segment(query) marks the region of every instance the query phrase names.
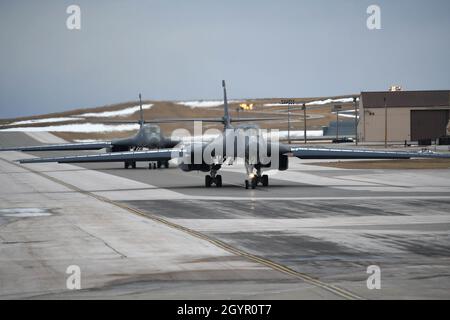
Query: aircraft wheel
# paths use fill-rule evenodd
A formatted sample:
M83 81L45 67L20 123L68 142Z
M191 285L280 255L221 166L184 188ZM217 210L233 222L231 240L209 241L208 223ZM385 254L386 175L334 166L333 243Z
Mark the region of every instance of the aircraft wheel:
M149 163L148 169L151 170L152 168L152 163Z
M161 162L162 161L157 161L157 168L160 169L162 165Z
M129 164L126 160L124 163L124 169L128 169L129 168Z
M169 161L167 160L165 161L164 162L164 166L165 168L169 168Z
M216 178L216 187L221 188L222 186L222 177L221 175L217 175Z
M262 183L264 187L267 187L269 184L269 179L268 175L263 175L262 178Z
M249 189L249 181L247 180L245 180L245 189Z
M256 188L257 184L257 179L255 178L254 177L251 181L251 188L254 189Z
M157 168L157 164L155 163L153 163L153 169L156 169Z
M132 168L135 169L136 169L136 163L134 160L131 164Z
M206 175L205 178L205 186L206 188L210 188L211 186L212 180L211 182L211 177L210 175Z

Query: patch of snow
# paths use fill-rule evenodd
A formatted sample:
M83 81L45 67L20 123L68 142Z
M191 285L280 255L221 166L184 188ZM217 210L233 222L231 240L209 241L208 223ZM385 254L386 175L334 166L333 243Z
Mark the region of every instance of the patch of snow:
M355 118L355 114L354 110L347 110L343 111L340 111L339 113L339 117L349 118L353 118L353 119ZM332 113L335 114L337 113L333 111Z
M352 97L350 98L330 99L321 100L313 101L306 103L305 104L306 106L319 105L324 105L334 103L346 103L353 102L353 98ZM265 107L270 107L287 106L287 104L275 103L271 103L273 104L264 104ZM301 103L297 103L290 106L302 106L303 104ZM359 100L358 97L357 100Z
M45 123L60 122L75 121L84 120L83 118L71 117L61 117L57 118L50 118L36 119L19 121L7 124L10 125L21 125L34 124Z
M72 132L83 133L106 132L129 131L140 129L138 124L130 124L112 125L89 123L82 123L80 124L56 125L52 126L38 127L27 127L13 128L1 129L0 131L7 132Z
M223 100L215 100L207 101L203 100L199 100L197 101L186 101L176 102L176 104L190 107L191 108L208 108L217 107L223 105ZM227 102L230 103L239 103L243 101L231 100Z
M271 132L267 132L269 133L271 138L273 139L277 137L279 138L277 139L287 139L288 137L288 131L282 130L284 131L278 131L278 133L275 131ZM299 139L304 138L304 131L302 130L292 130L291 129L290 134L291 139ZM322 137L323 135L323 130L307 130L307 137Z
M353 118L354 120L355 116L356 115L348 114L343 114L339 113L339 117L349 118Z
M116 117L127 116L135 113L139 111L140 110L140 106L139 105L137 106L131 107L120 110L110 111L100 112L86 113L78 115L76 116L83 117L96 117L100 118L111 117ZM154 105L152 104L143 104L142 106L143 110L145 110L149 109Z
M333 103L346 103L353 102L353 97L349 97L351 98L332 99L319 100L306 103L307 106L314 105L323 105Z
M183 142L184 143L188 143L193 140L194 142L198 142L202 141L206 142L207 141L211 141L218 137L220 135L208 134L204 134L206 135L198 136L172 136L171 139L174 140L179 140Z
M78 143L89 143L104 142L103 140L91 139L74 139L73 142Z
M288 106L288 104L276 103L272 103L268 104L265 104L262 106L267 107L275 107ZM301 104L292 104L289 106L294 107L298 107L303 105Z
M288 139L288 131L282 130L284 131L268 130L263 132L263 136L266 138L270 137L272 139ZM204 142L211 141L218 137L219 135L210 134L206 134L202 136L193 136L193 142L198 142L202 141ZM290 135L292 139L300 139L304 137L304 130L291 130ZM307 137L323 137L323 130L307 130ZM185 143L189 143L191 141L192 137L187 137L173 136L172 139L175 140L180 140Z

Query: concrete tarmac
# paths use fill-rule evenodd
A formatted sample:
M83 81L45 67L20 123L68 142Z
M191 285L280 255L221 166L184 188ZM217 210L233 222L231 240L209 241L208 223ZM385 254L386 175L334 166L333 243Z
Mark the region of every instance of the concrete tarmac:
M56 153L39 153L0 152L0 253L0 298L68 298L229 299L450 299L450 170L348 170L308 165L312 161L290 160L290 170L283 172L270 172L270 187L247 191L244 187L244 169L239 164L222 169L224 188L204 189L204 173L185 173L176 168L148 170L146 163L138 163L138 168L125 170L120 163L74 165L58 164L16 165L15 159ZM39 143L20 133L0 133L0 145L5 146ZM81 290L69 290L66 286L68 265L78 265L81 269ZM367 288L367 267L377 265L381 271L381 290Z

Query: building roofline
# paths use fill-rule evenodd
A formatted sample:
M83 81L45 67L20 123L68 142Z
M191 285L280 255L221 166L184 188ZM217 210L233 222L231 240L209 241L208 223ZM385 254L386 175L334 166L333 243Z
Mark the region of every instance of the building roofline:
M361 91L361 95L363 93L387 93L391 94L402 93L445 93L445 92L450 94L450 90L403 90L401 91Z
M450 106L450 90L423 90L419 91L371 91L361 92L361 102L363 107L379 108L384 106L389 107L429 107L433 108L440 107L446 107Z

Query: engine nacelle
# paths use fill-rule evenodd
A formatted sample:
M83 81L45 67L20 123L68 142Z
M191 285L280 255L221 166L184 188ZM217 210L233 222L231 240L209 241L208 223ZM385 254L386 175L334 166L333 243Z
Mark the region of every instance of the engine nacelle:
M193 171L209 172L211 167L209 166L211 165L203 164L186 164L182 162L182 163L178 165L181 170L186 172Z
M278 168L276 168L280 171L286 171L288 168L289 164L289 160L288 156L282 155L280 155L278 163ZM269 164L260 164L259 166L262 168L272 168L272 162L267 163Z
M289 165L289 160L288 156L282 155L280 155L279 162L279 170L282 171L286 171L288 169Z
M178 166L181 170L186 172L193 171L209 172L211 170L211 166L206 163L202 160L202 162L200 163L195 163L194 152L190 150L186 150L188 151L183 152L181 156L178 160Z

